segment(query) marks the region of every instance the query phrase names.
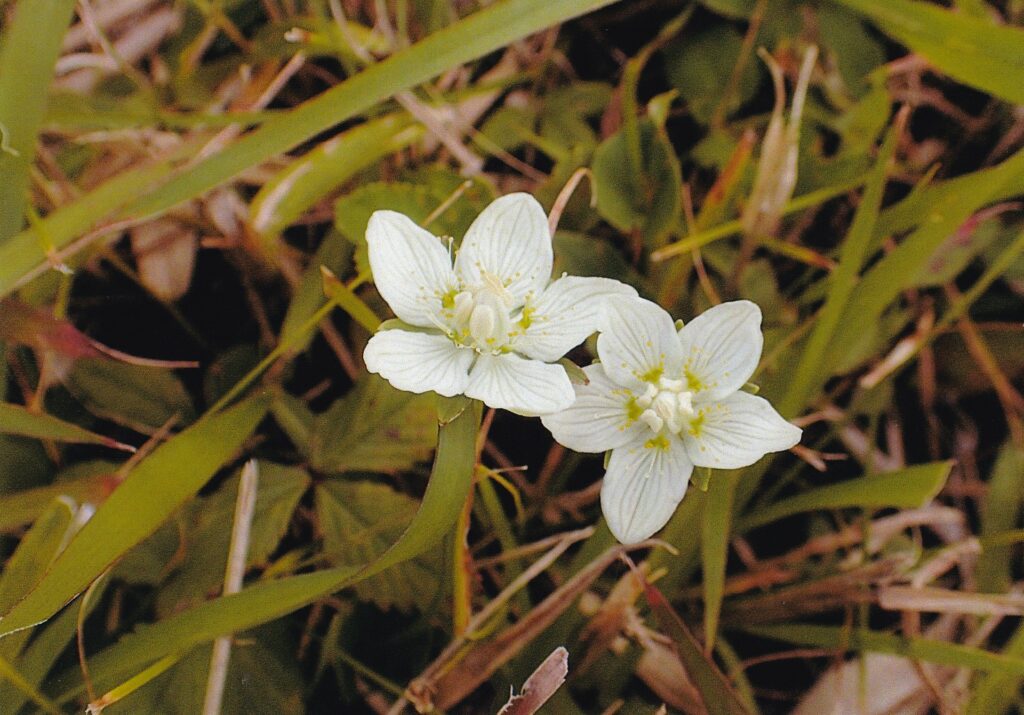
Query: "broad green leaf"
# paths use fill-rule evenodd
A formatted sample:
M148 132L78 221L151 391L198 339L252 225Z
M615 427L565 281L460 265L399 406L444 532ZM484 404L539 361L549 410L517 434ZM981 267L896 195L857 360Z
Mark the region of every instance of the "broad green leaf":
M750 711L738 696L725 676L691 633L677 613L657 588L649 584L645 584L646 597L657 618L662 630L671 638L676 650L687 673L700 693L706 710L709 715L749 715Z
M48 414L31 412L23 406L9 403L0 403L0 433L11 434L45 440L102 445L128 451L134 451L134 448L107 437L91 432L73 423L67 422Z
M126 364L103 358L84 358L76 361L66 381L67 388L94 414L117 422L149 431L160 427L173 418L178 418L178 424L191 422L196 417L191 399L180 380L170 369Z
M0 50L0 177L0 245L22 228L25 202L29 189L29 172L35 157L37 134L45 114L47 98L46 88L50 85L65 32L71 21L75 6L74 0L23 0L16 4L12 19L6 26Z
M316 491L316 509L326 555L338 566L354 566L372 562L399 538L416 513L416 500L385 485L368 481L351 481L332 479L319 484ZM437 604L443 560L436 549L353 585L355 592L362 600L372 602L384 609L395 607L406 612L416 606L424 613Z
M666 47L664 51L666 73L672 86L679 90L688 110L702 123L707 124L711 119L722 97L723 88L729 84L731 75L741 52L743 36L730 25L725 23L717 23L706 29L693 34L688 32ZM748 59L727 111L732 112L751 99L757 91L761 73L759 65Z
M280 233L320 200L359 172L375 164L383 158L404 148L422 136L424 130L403 112L372 120L335 136L291 163L287 168L269 180L255 196L250 206L250 223L259 238L261 248L266 257L273 257L277 251L277 240Z
M313 466L318 470L328 472L363 471L391 473L403 470L428 458L435 445L437 422L431 395L418 395L398 390L376 375L367 375L347 394L317 418L309 449Z
M171 531L180 561L180 566L161 583L157 599L157 613L162 614L174 613L204 600L208 593L219 591L223 582L231 534L230 528L234 515L240 478L236 476L228 480L214 493L190 503L177 524L168 524L164 528ZM294 511L310 483L310 476L301 468L284 466L260 460L258 464L257 492L246 559L246 568L265 566L289 527ZM158 557L165 545L158 542L155 546ZM131 572L123 570L124 578L133 581ZM162 569L165 573L168 565L164 560ZM138 549L147 547L143 542Z
M839 651L851 650L855 651L885 653L938 664L969 668L984 672L1003 673L1024 676L1024 658L993 653L974 647L943 641L920 638L910 638L863 629L849 629L831 626L796 624L781 625L743 626L741 630L755 635L802 645L824 648L833 648Z
M741 477L742 471L730 470L713 475L709 484L701 517L701 546L704 594L704 615L705 651L709 652L714 645L724 590L725 574L731 533L733 504L737 480Z
M438 449L428 486L416 515L398 541L376 560L361 567L340 567L256 584L238 593L213 600L153 625L141 627L114 645L90 659L90 670L95 680L109 687L165 655L181 652L222 635L247 629L274 619L419 555L436 546L455 524L471 488L475 462L475 443L481 415L481 404L473 401L439 430ZM65 674L69 683L81 682L76 670ZM69 687L62 700L80 691L81 685ZM467 402L459 399L444 402Z
M665 135L655 127L652 121L646 119L639 123L642 166L640 176L629 171L631 164L625 134L621 131L603 142L595 151L592 168L596 194L598 213L616 228L625 233L639 231L644 236L646 245L652 249L658 248L677 221L680 212L682 180L680 167L672 146Z
M780 501L742 517L736 527L741 531L746 531L794 514L810 511L851 507L874 508L891 507L918 508L936 495L942 488L952 466L952 462L936 462L908 467L893 472L863 477L809 490L800 494Z
M1024 670L1012 673L1004 672L990 672L978 677L971 690L971 697L966 710L967 715L990 715L994 713L1002 713L1011 712L1014 704L1019 701L1021 684L1024 680ZM1001 656L1009 660L1024 661L1024 626L1018 625L1016 630L1001 652Z
M266 413L267 399L258 397L201 421L163 444L131 471L125 480L100 507L57 559L37 586L0 620L0 635L9 634L44 621L84 590L124 553L154 531L185 501L199 490L225 461L232 457Z
M502 0L451 25L359 73L292 110L275 116L234 144L168 179L166 167L125 171L99 190L94 191L62 209L60 222L43 221L47 239L60 249L78 237L99 218L132 201L119 217L154 216L226 182L248 168L287 151L403 90L431 79L446 70L471 61L533 33L604 6L614 0ZM22 233L0 248L0 296L8 294L25 275L45 263L45 243L33 229ZM152 186L154 180L166 182L157 189Z
M563 271L574 275L612 278L634 286L647 292L648 282L622 255L617 249L608 242L597 237L569 231L557 231L554 237L555 271L556 275Z
M910 0L835 0L840 3L869 17L879 30L904 44L951 77L1015 104L1024 103L1024 84L1019 80L1024 68L1024 30L1006 25L999 25L987 19L950 11L933 3Z
M1019 527L1024 508L1024 450L1008 440L1001 449L987 481L987 489L981 505L981 536L990 536ZM996 593L1009 591L1012 581L1012 560L1014 549L1007 547L986 547L978 559L976 575L979 591Z

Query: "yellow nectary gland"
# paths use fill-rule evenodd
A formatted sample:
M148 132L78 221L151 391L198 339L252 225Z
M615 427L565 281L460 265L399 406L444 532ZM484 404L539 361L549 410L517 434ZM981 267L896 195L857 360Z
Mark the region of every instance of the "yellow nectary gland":
M678 434L686 427L695 415L692 403L693 393L687 390L685 381L660 377L657 382L648 385L645 393L635 399L636 406L642 410L637 418L644 423L656 434L667 428L669 432Z

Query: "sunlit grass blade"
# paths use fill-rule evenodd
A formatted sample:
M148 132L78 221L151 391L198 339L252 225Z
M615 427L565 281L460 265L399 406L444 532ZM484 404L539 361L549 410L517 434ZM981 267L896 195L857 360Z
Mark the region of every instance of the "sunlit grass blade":
M748 514L738 521L737 528L743 532L791 515L809 511L853 507L873 508L890 507L915 508L919 507L935 496L943 486L952 466L952 462L936 462L906 468L893 472L863 477L809 490Z
M458 398L446 402L462 402L462 410L439 428L438 449L429 483L417 514L397 542L373 562L360 567L339 567L256 584L234 595L218 598L127 635L118 643L90 659L90 671L100 687L110 687L147 664L167 655L182 652L223 635L244 630L282 616L422 553L438 544L454 525L471 489L475 462L475 445L481 414L481 404ZM74 688L61 698L74 696L80 689Z
M14 18L4 30L0 52L0 182L0 245L19 230L23 223L25 201L29 187L29 171L34 159L37 134L44 117L47 99L46 88L50 85L56 61L61 51L61 43L75 8L75 0L22 0L15 5Z
M45 264L47 246L62 249L79 236L101 216L126 205L119 218L142 218L154 216L228 181L246 169L289 150L401 91L422 83L448 69L473 60L535 32L610 4L615 0L501 0L429 36L287 112L277 115L226 149L178 173L167 182L167 169L128 170L103 186L103 201L90 193L64 208L63 222L45 222L45 236L31 230L23 232L7 246L0 246L0 297L8 293L32 271Z
M13 434L40 439L74 443L95 444L132 452L134 448L107 437L89 431L77 425L44 413L34 413L22 406L9 403L0 403L0 433Z
M953 78L1016 104L1024 103L1024 84L1020 80L1024 67L1024 30L1006 25L1000 25L991 20L951 11L931 3L906 0L839 0L840 3L869 17L882 32L901 42Z
M194 495L237 450L263 417L268 407L267 398L258 397L217 415L202 420L162 445L130 472L124 482L116 489L72 540L36 586L0 620L0 635L6 635L46 620L86 588L122 555L149 535L189 498Z

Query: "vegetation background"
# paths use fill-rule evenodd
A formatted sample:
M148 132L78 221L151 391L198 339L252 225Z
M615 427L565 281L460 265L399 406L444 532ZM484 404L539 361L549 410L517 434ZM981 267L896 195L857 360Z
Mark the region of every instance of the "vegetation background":
M0 712L223 713L496 712L550 654L527 692L546 695L558 687L563 645L569 674L545 712L996 713L1020 709L1024 662L1020 551L1024 472L1024 203L1024 4L1018 0L628 0L7 0L0 3L0 533ZM625 553L601 524L597 499L602 460L557 447L536 419L486 414L476 467L449 450L475 439L426 397L397 392L362 368L362 345L388 310L371 286L363 235L371 211L393 207L455 238L495 195L524 190L560 211L555 270L623 279L685 321L720 299L750 298L765 311L766 350L756 380L771 401L806 430L801 448L692 487L658 542ZM530 695L503 712L534 712Z

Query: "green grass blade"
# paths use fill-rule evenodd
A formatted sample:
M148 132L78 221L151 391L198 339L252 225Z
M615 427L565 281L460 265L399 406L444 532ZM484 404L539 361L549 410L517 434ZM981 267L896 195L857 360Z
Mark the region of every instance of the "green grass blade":
M814 329L802 353L792 379L778 407L781 413L788 417L795 416L803 409L807 401L824 383L828 377L830 363L824 362L822 358L838 329L843 312L856 284L861 269L869 255L873 234L880 210L889 169L904 122L899 120L888 132L867 182L864 193L852 225L842 244L839 265L830 278L830 288L824 305L817 317Z
M198 422L162 445L130 472L125 480L98 509L96 513L71 541L42 579L0 622L0 637L34 625L49 618L86 588L122 555L149 535L189 498L194 495L227 460L231 458L262 418L268 407L266 398L260 397Z
M245 169L289 150L319 133L368 109L399 92L427 81L448 69L471 61L535 32L610 4L614 0L502 0L451 25L357 74L284 115L270 120L234 145L177 176L164 187L130 208L131 215L142 216L157 214L229 180Z
M36 226L19 233L0 246L0 297L6 296L37 271L45 267L50 253L66 247L137 197L139 192L145 192L162 184L170 174L173 164L168 160L118 174L81 198L51 213Z
M759 636L807 646L889 654L945 665L968 668L985 672L1024 675L1024 658L996 654L974 647L923 638L907 638L896 635L867 630L851 630L839 627L797 624L762 626L745 626L741 630Z
M952 462L936 462L904 468L894 472L858 478L835 484L814 489L777 502L766 508L750 514L739 520L737 529L745 531L791 515L810 511L854 507L873 508L888 507L917 508L936 495L943 486L952 466Z
M223 635L243 630L270 621L418 555L437 545L454 525L471 489L475 462L475 446L482 405L474 402L464 406L458 414L440 427L437 453L428 486L416 516L396 543L374 561L361 567L340 567L256 584L238 593L210 601L151 626L141 628L90 660L90 670L99 687L111 687L149 663L167 655L182 652ZM64 698L78 694L80 687L64 694ZM78 682L77 676L68 673L68 682Z
M953 78L1016 104L1024 103L1024 83L1020 80L1024 71L1024 31L1010 26L998 25L988 19L950 11L932 3L907 0L837 0L842 4L865 15L872 20L879 30L899 41Z
M0 54L0 129L3 133L0 155L0 243L4 242L17 232L23 224L24 206L29 185L29 171L34 158L37 135L45 115L47 98L46 88L50 85L64 34L71 20L75 5L74 0L22 0L16 7L13 20L6 29Z
M109 438L89 431L79 426L48 414L31 412L23 406L9 403L0 403L0 434L13 434L32 438L65 442L102 445L127 451L134 451L134 448Z
M530 34L607 5L615 0L502 0L455 23L359 73L292 110L276 116L223 151L185 169L164 183L167 173L150 169L129 171L104 185L104 202L90 194L61 210L64 216L60 224L44 221L45 235L33 230L24 231L0 249L0 297L8 293L31 273L45 263L47 247L63 248L87 230L99 217L111 213L110 204L125 208L120 218L142 218L156 215L230 180L244 170L287 151L334 126L357 115L398 92L425 82L449 68L467 63Z
M724 591L725 574L732 523L732 512L737 481L743 472L734 470L713 475L709 485L705 506L701 514L701 547L703 571L705 647L708 652L714 647Z

